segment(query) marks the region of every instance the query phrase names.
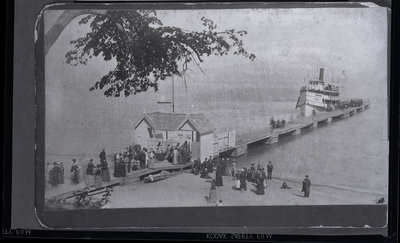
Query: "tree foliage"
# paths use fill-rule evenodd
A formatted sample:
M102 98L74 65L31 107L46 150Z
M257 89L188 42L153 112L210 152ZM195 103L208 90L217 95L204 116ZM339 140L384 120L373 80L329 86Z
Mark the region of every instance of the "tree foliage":
M217 32L217 25L212 21L204 17L200 18L204 27L202 31L186 31L176 27L166 26L157 18L155 11L143 10L135 11L109 11L105 14L88 14L80 19L79 24L89 24L91 30L85 36L71 41L73 48L66 55L66 62L72 65L87 64L90 58L101 55L105 61L116 59L116 67L95 83L89 90L103 89L106 96L120 97L122 93L126 96L140 92L147 91L150 87L157 91L159 81L175 75L185 78L189 63L193 63L199 67L204 57L212 55L222 56L232 52L236 55L241 55L251 60L255 60L255 55L246 51L240 38L248 32L242 30L238 31L231 29Z

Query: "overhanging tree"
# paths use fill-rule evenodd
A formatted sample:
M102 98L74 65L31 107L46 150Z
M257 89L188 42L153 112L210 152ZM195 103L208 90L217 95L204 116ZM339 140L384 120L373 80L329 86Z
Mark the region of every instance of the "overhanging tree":
M255 55L246 51L240 38L248 32L243 30L237 31L233 29L218 31L217 26L214 22L202 16L201 20L204 27L202 31L186 31L176 27L168 26L163 26L162 22L157 17L155 11L145 10L126 11L98 10L83 10L75 12L64 12L46 35L45 54L68 23L78 16L84 16L80 19L79 24L90 24L90 30L85 36L71 41L73 48L66 55L66 62L72 65L87 64L92 57L102 56L105 61L115 60L117 65L93 85L89 90L103 89L106 96L118 97L122 94L126 96L146 91L150 88L158 89L158 82L174 75L181 76L186 84L188 64L192 63L199 67L204 57L212 55L222 56L232 52L236 55L240 55L251 60L255 60Z

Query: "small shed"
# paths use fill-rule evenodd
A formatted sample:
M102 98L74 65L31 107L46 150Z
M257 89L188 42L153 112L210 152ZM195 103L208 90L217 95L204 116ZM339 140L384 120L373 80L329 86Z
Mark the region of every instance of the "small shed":
M202 162L206 157L213 156L214 131L214 127L204 114L189 114L171 113L153 112L151 113L145 113L139 118L134 127L134 141L135 143L147 148L153 148L156 146L166 146L170 144L176 145L178 143L183 144L186 140L190 145L192 155L192 159L200 159Z

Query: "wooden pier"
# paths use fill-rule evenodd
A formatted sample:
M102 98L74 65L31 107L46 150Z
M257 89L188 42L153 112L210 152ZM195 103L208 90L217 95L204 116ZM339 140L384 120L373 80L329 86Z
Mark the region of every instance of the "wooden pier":
M285 128L279 128L272 131L268 129L245 134L236 142L236 148L230 156L238 157L246 153L249 145L256 144L268 144L270 145L278 142L280 136L293 135L301 134L302 129L316 127L320 124L324 123L328 123L340 119L353 116L357 113L367 109L370 107L370 103L367 100L363 105L356 107L350 107L346 109L335 110L330 112L325 112L319 113L314 116L306 117L302 117L291 122L287 124Z
M152 169L148 168L135 171L126 176L127 177L116 178L107 183L102 182L104 186L100 188L96 188L93 186L89 186L89 192L95 192L104 190L106 187L109 188L120 185L124 185L140 181L151 174L157 174L163 171L167 171L174 175L192 167L195 162L189 162L184 164L172 165L164 166ZM48 200L62 200L74 197L80 193L85 187L62 193L46 198Z

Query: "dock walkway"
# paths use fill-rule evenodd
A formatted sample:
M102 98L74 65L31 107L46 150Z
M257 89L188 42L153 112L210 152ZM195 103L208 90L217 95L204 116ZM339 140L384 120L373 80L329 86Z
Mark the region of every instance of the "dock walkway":
M285 128L277 128L272 131L269 129L265 129L243 134L240 138L236 143L236 148L232 155L236 157L240 156L246 153L248 145L255 143L261 143L272 144L278 142L279 136L291 134L295 135L301 133L301 129L308 128L316 126L321 123L333 121L331 119L335 119L352 116L358 112L369 108L370 104L367 100L362 106L354 107L350 107L346 109L335 110L330 112L323 112L319 113L314 116L306 117L302 117L295 120L291 122L286 124Z
M110 188L115 186L127 184L139 181L151 174L157 174L163 171L167 171L172 173L177 171L181 171L192 167L194 163L189 161L188 163L175 165L170 164L168 165L164 164L164 163L160 166L153 169L148 168L135 171L131 173L125 177L112 179L111 181L107 183L103 182L103 187L99 188L95 188L94 186L89 186L89 192L93 192L100 191L106 188L106 187ZM86 187L83 183L78 189L70 190L46 197L46 199L51 200L61 200L70 198L74 197L78 193L80 192Z

